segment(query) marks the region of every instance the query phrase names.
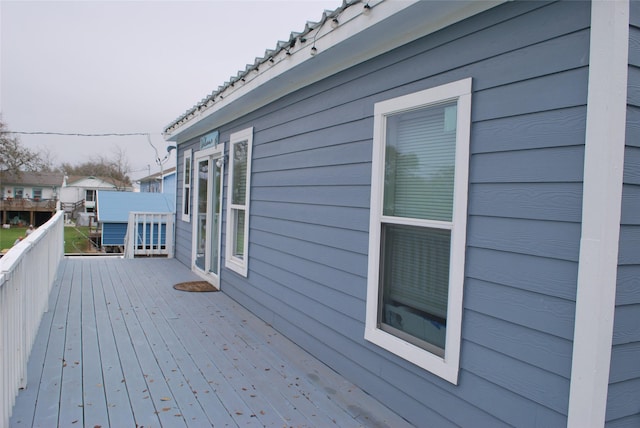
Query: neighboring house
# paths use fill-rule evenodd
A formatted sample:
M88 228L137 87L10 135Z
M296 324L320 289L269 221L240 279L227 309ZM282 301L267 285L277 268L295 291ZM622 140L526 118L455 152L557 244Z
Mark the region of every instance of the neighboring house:
M99 190L97 196L97 219L101 228L101 243L102 247L110 247L115 248L124 246L130 212L161 213L173 213L175 204L173 200L174 195L167 195L159 193L125 192L118 192ZM162 233L166 234L166 228Z
M90 176L65 176L64 185L61 192L61 200L64 210L73 215L79 212L88 213L94 213L96 205L96 198L98 190L110 190L131 191L132 188L121 182L109 178Z
M176 257L274 327L417 426L531 427L640 426L640 77L640 2L562 1L555 2L403 1L349 2L270 51L166 128L166 137L178 144Z
M172 167L163 171L144 177L139 180L140 188L140 192L170 193L175 194L176 178L176 167Z
M50 219L58 208L60 191L63 183L63 175L59 173L31 172L23 172L18 175L4 173L0 173L0 193L1 197L0 206L2 224L12 224L24 226L31 224L38 226Z

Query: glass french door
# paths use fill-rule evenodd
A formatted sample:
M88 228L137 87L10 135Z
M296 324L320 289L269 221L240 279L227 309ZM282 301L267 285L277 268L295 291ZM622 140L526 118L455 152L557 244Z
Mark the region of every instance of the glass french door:
M223 162L219 161L222 157L222 147L218 149L210 149L195 153L195 186L194 199L193 250L193 270L217 287L219 286L221 218L222 194Z

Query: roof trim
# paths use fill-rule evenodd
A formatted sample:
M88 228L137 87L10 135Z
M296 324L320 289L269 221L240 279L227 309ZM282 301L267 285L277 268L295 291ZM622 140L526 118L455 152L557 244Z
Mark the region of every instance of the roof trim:
M214 92L166 127L163 134L166 140L180 143L209 131L272 102L279 98L355 65L503 3L505 0L472 0L429 2L417 0L396 1L380 0L375 1L357 0L344 0L342 6L332 12L325 12L320 23L308 23L302 33L292 33L288 42L279 42L275 50L266 50L264 58L257 58L253 65L249 65ZM358 49L351 48L358 41Z

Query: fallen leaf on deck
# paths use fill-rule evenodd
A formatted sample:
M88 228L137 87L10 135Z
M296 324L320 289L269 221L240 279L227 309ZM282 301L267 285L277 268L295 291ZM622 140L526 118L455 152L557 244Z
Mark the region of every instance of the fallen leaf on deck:
M164 401L169 401L172 399L168 397L163 397L159 400Z

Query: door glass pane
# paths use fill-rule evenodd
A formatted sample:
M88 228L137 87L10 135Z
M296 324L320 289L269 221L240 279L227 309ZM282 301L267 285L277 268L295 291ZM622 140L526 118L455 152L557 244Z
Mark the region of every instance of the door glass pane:
M212 204L213 202L212 223L209 228L211 236L210 261L210 272L211 272L217 275L219 272L219 226L221 210L221 186L222 176L221 165L219 166L217 162L213 162L214 166Z
M446 221L452 220L454 171L456 132L456 102L447 103L393 115L387 117L385 156L384 204L383 215Z
M383 224L381 246L381 288L382 304L379 317L383 330L385 324L406 335L404 339L420 346L425 342L444 349L446 326L448 294L450 246L450 230Z
M209 163L208 159L198 161L197 170L198 189L197 202L197 216L196 249L196 259L195 263L198 268L204 270L205 268L205 254L207 234L207 222L206 222L208 206L208 191Z

